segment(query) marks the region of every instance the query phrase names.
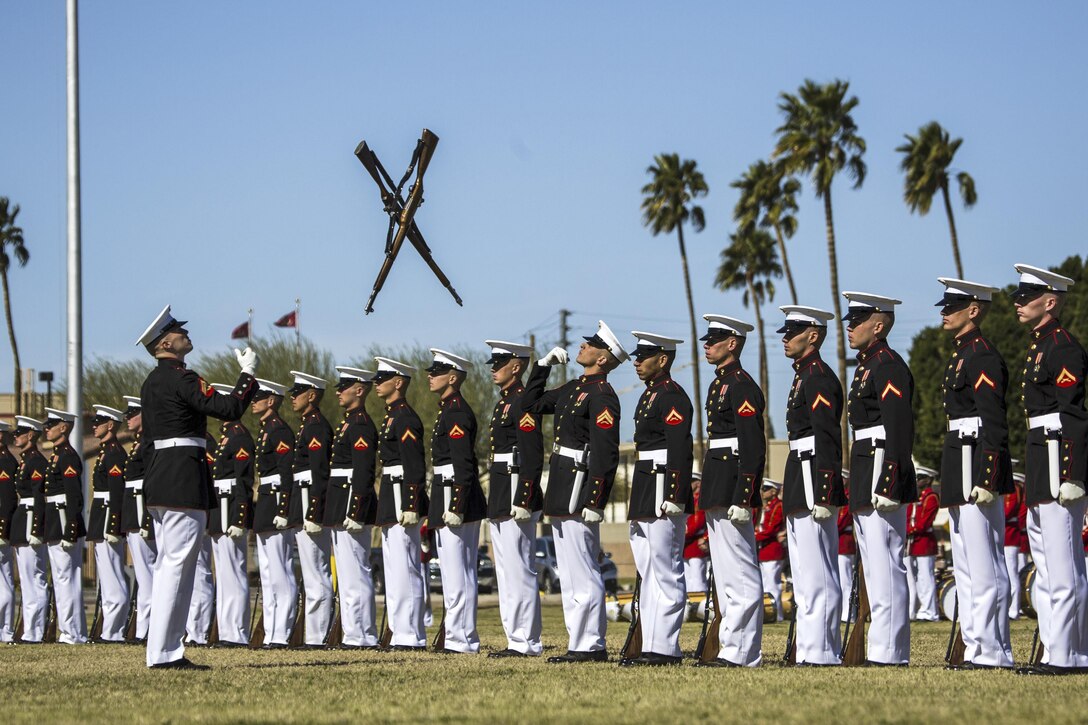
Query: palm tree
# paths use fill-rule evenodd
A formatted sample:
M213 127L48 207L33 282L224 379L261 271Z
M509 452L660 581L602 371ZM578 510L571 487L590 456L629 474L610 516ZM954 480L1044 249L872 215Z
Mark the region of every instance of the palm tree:
M708 187L702 173L698 171L694 160L680 160L679 154L656 154L653 164L646 169L652 178L641 190L644 197L641 205L643 224L651 229L654 236L663 232L670 233L675 230L677 234L689 314L694 381L697 396L702 394L699 370L699 346L691 285L683 233L684 222L690 222L695 232L701 232L705 227L705 218L703 208L692 203L694 199L704 196L708 193ZM696 404L696 458L701 459L704 432L702 407Z
M774 153L789 173L803 173L811 176L817 197L823 200L828 248L833 307L837 320L842 318L838 276L836 245L832 209L832 183L836 175L845 170L853 180L853 189L862 186L866 173L866 166L861 157L866 148L865 142L859 135L851 113L858 104L857 96L846 98L850 83L839 80L821 85L807 78L796 94L780 93L779 109L784 117L784 122L776 131L778 139ZM842 323L837 321L838 374L846 385L846 349ZM848 455L849 448L847 420L844 415L841 429L844 456Z
M0 196L0 281L2 281L4 307L14 361L14 369L15 415L22 414L22 392L21 369L12 316L8 278L8 272L11 261L8 251L9 246L19 266L25 266L29 259L29 252L25 247L22 229L14 224L21 207L17 205L9 210L9 198Z
M765 230L747 224L730 236L730 245L721 252L721 263L717 273L715 284L720 290L744 289L742 300L744 307L753 306L760 345L759 354L759 370L760 384L767 402L764 411L765 432L768 438L773 438L773 429L769 414L769 378L766 343L761 312L761 304L774 299L775 289L771 277L782 277L782 269L778 262L775 247L775 239Z
M949 195L949 168L956 152L962 143L962 139L951 139L949 133L935 120L919 128L917 137L905 134L907 142L895 149L904 155L899 166L905 175L904 184L904 198L911 211L924 216L929 212L933 198L937 191L941 192L950 229L953 254L958 277L962 279L964 275L959 249L958 238ZM955 174L964 208L971 208L978 199L973 178L965 170Z
M798 304L798 299L786 249L785 240L793 236L797 228L796 213L798 209L796 197L801 191L801 183L795 178L787 175L781 163L771 163L761 160L752 164L739 179L731 183L731 187L739 189L741 193L733 213L734 220L742 226L760 226L774 229L785 275L793 304Z

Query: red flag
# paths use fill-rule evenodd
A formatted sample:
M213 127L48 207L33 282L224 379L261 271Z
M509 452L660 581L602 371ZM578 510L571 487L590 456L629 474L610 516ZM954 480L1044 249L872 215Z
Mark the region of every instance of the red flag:
M297 311L293 311L287 314L286 314L274 322L275 327L288 328L293 328L297 327Z
M248 339L250 335L250 326L248 321L234 328L231 334L231 339Z

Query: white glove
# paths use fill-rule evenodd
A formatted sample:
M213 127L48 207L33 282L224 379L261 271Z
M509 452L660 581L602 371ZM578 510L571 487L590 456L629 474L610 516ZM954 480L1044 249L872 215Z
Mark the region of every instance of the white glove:
M231 526L227 528L226 534L229 538L236 539L244 537L245 533L245 529L241 527L235 526Z
M443 514L442 519L445 524L450 527L458 527L464 525L464 520L463 516L451 511L445 511Z
M520 522L529 520L531 517L531 511L525 508L514 506L511 511L514 520Z
M901 506L900 502L894 500L875 493L872 499L872 504L878 512L894 512Z
M319 524L308 520L305 520L303 526L306 533L313 535L317 534L321 532L323 527Z
M237 362L241 368L240 372L255 376L259 363L258 355L251 348L247 347L243 350L234 349L234 351Z
M663 502L662 509L662 513L667 516L672 516L684 513L683 508L673 502L667 500Z
M1068 505L1077 501L1086 495L1085 489L1083 483L1075 481L1067 481L1060 484L1058 501L1063 505Z
M70 541L66 539L61 539L60 545L63 550L68 551L75 547L75 542Z
M818 504L813 507L811 514L814 521L821 522L830 519L834 513L832 508Z
M142 528L139 531L140 536L145 539L150 538L151 534L150 529Z
M0 538L0 547L4 546L8 546L10 542L6 539Z
M592 508L587 506L583 508L581 516L584 522L588 524L593 524L600 523L603 519L603 511L598 509Z
M417 525L419 522L419 514L411 511L403 511L400 516L399 522L402 527L409 527Z
M975 485L970 492L970 500L979 505L986 505L992 503L995 498L993 493L986 489Z
M751 521L752 515L750 508L733 505L727 509L727 518L733 523L738 525L748 523Z
M42 539L36 536L32 535L29 538L29 545L34 546L40 546L44 543Z
M276 529L282 530L288 528L288 520L281 516L277 516L273 518L273 523Z
M569 357L567 351L563 348L558 346L553 348L542 358L536 364L543 366L551 366L556 364L565 365L569 362Z
M343 524L345 531L352 533L357 533L362 532L365 528L363 524L348 517L344 519Z
M112 534L106 533L105 538L106 542L112 545L117 544L121 542L121 538Z

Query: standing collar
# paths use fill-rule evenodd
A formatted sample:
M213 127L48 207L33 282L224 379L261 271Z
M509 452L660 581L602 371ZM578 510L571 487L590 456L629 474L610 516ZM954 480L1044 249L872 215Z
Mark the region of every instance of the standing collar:
M865 350L858 353L856 359L862 364L882 351L890 349L885 339L879 339L874 342Z
M807 354L800 359L793 362L793 369L796 371L800 371L801 369L821 360L819 349L817 348Z

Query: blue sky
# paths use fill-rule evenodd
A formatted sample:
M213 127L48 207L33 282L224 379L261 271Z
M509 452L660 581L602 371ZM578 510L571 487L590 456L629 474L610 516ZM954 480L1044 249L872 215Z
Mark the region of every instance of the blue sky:
M854 116L868 145L869 176L859 191L840 181L834 189L841 286L895 295L905 301L891 342L905 352L913 333L935 320L936 276L954 274L944 214L913 217L904 206L896 145L932 118L965 140L956 163L976 178L980 203L970 212L955 207L967 278L998 284L1012 282L1014 261L1051 265L1086 249L1088 169L1079 139L1088 122L1083 76L1088 10L1086 3L737 3L377 3L195 2L185 3L82 3L81 25L85 351L122 359L141 354L132 342L164 303L189 321L197 347L222 347L253 306L259 333L302 297L302 331L346 360L376 342L446 345L536 334L541 349L558 337L557 309L572 309L573 337L590 333L600 315L619 332L640 329L689 336L675 236L652 237L639 220L640 189L654 153L674 151L697 161L709 184L706 231L687 236L697 310L753 318L736 293L720 294L712 285L736 196L728 183L772 148L779 92L795 90L804 79L846 79L861 102ZM0 193L18 202L32 260L10 275L23 366L64 372L65 344L65 101L63 0L9 0L0 5L5 110L0 116ZM407 246L369 318L362 311L381 260L386 222L373 184L351 153L364 137L399 176L424 125L441 136L417 222L466 303L459 309ZM802 303L830 307L823 213L806 181L797 233L789 248ZM790 370L773 335L778 314L766 314L771 344L771 403L780 433ZM0 346L0 389L10 389L12 364L7 344ZM638 382L631 366L614 373L618 390ZM755 345L744 352L748 368L758 369ZM634 390L621 398L629 413L637 398ZM774 304L789 303L784 279Z

